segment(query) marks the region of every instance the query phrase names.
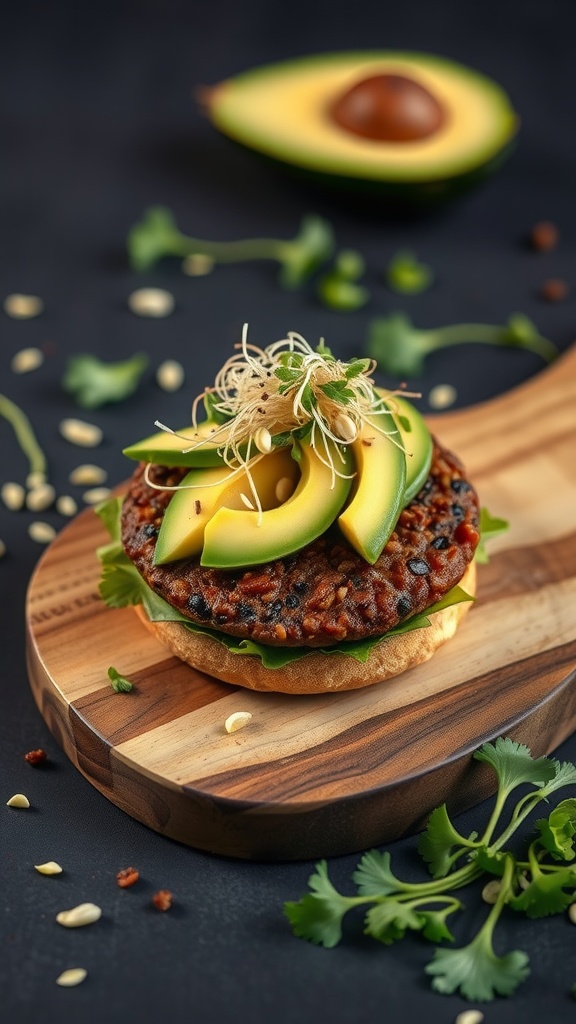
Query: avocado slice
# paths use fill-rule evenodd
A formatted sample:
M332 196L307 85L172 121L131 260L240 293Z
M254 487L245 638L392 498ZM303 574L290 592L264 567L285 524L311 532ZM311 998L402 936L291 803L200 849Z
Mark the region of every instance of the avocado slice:
M197 468L188 473L168 504L157 539L154 556L154 564L161 564L198 554L202 549L206 524L221 506L240 510L246 508L240 494L254 501L246 472L234 474L225 467L221 466L216 468ZM295 487L299 474L298 467L287 448L280 448L263 457L251 467L251 476L259 496L263 509L272 509L280 504L277 491L279 482L283 480L282 489Z
M176 466L205 467L226 466L218 450L224 439L223 432L217 433L219 425L212 420L205 420L195 428L192 424L188 424L175 434L163 431L151 435L123 449L123 454L132 459L170 467ZM205 442L201 446L185 453L181 450L195 445L201 441ZM211 440L214 434L217 440Z
M433 443L431 435L421 414L411 403L401 396L395 396L392 400L394 415L399 430L401 443L405 451L406 467L405 490L403 504L408 504L419 493L429 474L433 452Z
M371 564L376 562L392 532L405 502L406 460L399 431L394 416L379 415L368 418L351 447L356 465L357 472L352 499L338 519L338 525L353 548ZM392 431L391 436L383 436L382 429Z
M316 55L255 68L222 82L203 94L208 115L217 129L240 144L291 169L306 173L321 183L349 188L355 185L361 192L432 201L462 190L500 164L518 130L519 121L503 88L487 77L463 65L428 54L394 51L367 51ZM428 95L441 113L421 137L402 138L402 131L379 137L364 137L346 128L346 121L338 120L338 102L362 83L381 77L411 83Z
M276 560L300 549L320 536L336 518L350 491L354 466L351 451L340 448L344 462L332 445L330 452L338 471L350 477L332 476L332 472L307 441L302 441L300 465L301 477L291 497L278 507L262 513L260 526L258 512L221 507L206 525L201 565L224 569L248 566Z

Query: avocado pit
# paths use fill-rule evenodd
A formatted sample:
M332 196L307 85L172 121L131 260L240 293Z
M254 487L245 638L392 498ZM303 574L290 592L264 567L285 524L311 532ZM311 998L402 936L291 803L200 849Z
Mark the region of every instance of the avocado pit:
M436 133L446 122L446 112L442 104L423 86L411 78L396 74L379 74L363 79L341 94L331 106L329 112L331 118L339 127L352 134L377 141L406 143L424 139Z

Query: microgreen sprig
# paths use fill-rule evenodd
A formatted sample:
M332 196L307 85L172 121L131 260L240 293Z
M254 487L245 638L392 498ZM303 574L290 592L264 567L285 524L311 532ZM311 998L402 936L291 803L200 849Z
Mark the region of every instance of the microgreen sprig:
M433 280L432 269L426 264L419 262L414 254L406 249L396 253L386 269L386 280L390 288L394 291L401 294L418 294L429 288Z
M185 257L193 255L205 256L217 263L231 263L255 260L273 260L280 264L280 284L287 289L295 289L308 280L312 273L331 257L334 247L334 239L331 225L321 217L309 214L303 218L297 235L290 240L262 238L223 242L207 241L184 235L177 226L173 214L168 208L157 206L148 209L141 220L130 230L127 241L130 264L137 271L148 271L161 259L168 256Z
M454 893L486 873L499 879L497 898L479 931L466 946L454 948L438 946L427 968L435 992L460 994L471 1001L485 1001L512 994L530 972L528 955L520 949L497 955L493 943L495 927L506 907L534 918L559 913L571 904L576 894L576 856L573 839L576 834L576 798L565 799L545 818L536 821L537 836L529 844L525 859L504 848L528 816L557 789L576 785L576 766L546 757L532 758L528 748L508 738L485 744L473 756L493 770L498 784L493 809L482 835L461 836L443 804L432 812L418 848L432 875L432 880L409 884L393 875L389 853L373 850L364 854L353 876L358 895L345 897L331 885L325 861L319 863L309 881L310 892L299 901L286 903L284 909L295 935L329 948L341 941L343 916L350 910L367 907L364 932L387 945L402 938L409 931L415 931L434 943L454 941L445 920L462 906ZM506 826L502 823L508 798L520 787L530 787L517 802Z
M8 421L13 429L21 449L28 460L30 473L39 478L46 479L47 463L45 455L38 442L30 421L24 412L12 401L0 393L0 415Z
M425 373L425 360L428 355L443 348L470 342L523 349L537 354L548 363L558 355L558 349L552 342L540 335L534 324L522 314L513 314L505 325L475 324L457 324L431 329L420 329L414 326L408 315L402 312L396 312L387 316L374 319L370 325L366 348L367 354L376 360L381 371L401 378L421 376Z
M145 354L139 353L126 360L110 363L104 362L94 355L82 354L71 356L68 360L61 386L74 397L76 404L84 408L96 408L108 403L121 401L130 396L137 388L142 376L148 365L148 358Z
M343 250L338 253L333 266L320 279L317 286L317 296L324 305L331 309L345 311L353 311L364 306L370 300L370 293L367 288L358 283L365 269L365 261L361 254L354 250Z

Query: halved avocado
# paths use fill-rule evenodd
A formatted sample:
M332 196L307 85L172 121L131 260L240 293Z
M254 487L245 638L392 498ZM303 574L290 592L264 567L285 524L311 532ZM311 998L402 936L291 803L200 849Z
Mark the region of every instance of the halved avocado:
M517 132L519 121L503 88L482 74L450 60L422 53L386 51L368 51L317 55L252 69L220 83L203 94L204 106L215 127L238 143L288 167L309 173L322 183L361 187L361 191L416 200L446 196L461 190L500 164ZM384 108L393 94L408 96L399 126L386 122L386 112L376 111L376 120L384 118L383 127L377 124L378 138L359 134L353 122L375 91L364 84L374 80L386 81ZM423 125L404 129L402 118L425 106ZM360 93L360 105L348 102L354 91Z
M178 466L203 467L215 466L226 467L218 451L223 439L222 434L218 434L218 424L210 420L199 423L196 429L191 423L185 426L175 434L164 431L160 431L123 449L123 454L132 459L170 467ZM194 449L183 453L183 449L190 448ZM193 447L202 441L201 447Z
M406 458L401 443L400 434L393 416L378 415L365 422L357 438L351 445L357 471L352 499L338 519L338 525L349 542L370 564L374 564L381 553L391 534L405 503ZM390 432L390 437L382 434L382 429Z
M155 547L154 564L161 564L198 554L202 549L206 524L221 506L241 510L246 508L242 494L253 502L252 492L246 472L234 474L225 467L193 469L181 482L180 489L175 492L166 509ZM299 474L297 463L292 458L288 448L274 450L251 466L251 475L263 509L267 510L280 505L278 483L283 480L282 491L289 487L289 492L295 488Z
M301 442L300 480L291 497L278 507L263 513L259 524L258 512L221 507L206 525L201 565L224 569L248 566L273 561L300 549L321 535L336 518L350 491L355 465L349 448L341 462L338 453L332 453L338 471L350 477L332 476L331 470L308 443Z

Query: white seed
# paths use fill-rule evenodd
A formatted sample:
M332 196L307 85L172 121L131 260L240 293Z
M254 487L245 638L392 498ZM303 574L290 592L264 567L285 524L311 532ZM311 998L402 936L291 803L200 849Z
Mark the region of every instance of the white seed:
M77 503L73 497L69 495L62 495L57 498L56 503L56 508L60 515L69 517L73 516L77 513L78 509Z
M25 489L19 483L10 481L3 484L0 493L3 502L7 508L13 511L19 510L23 507L25 499Z
M438 409L442 409L450 407L455 401L457 397L457 393L456 388L449 384L439 384L432 388L428 397L428 401L431 408Z
M455 1024L480 1024L484 1019L484 1015L482 1011L478 1010L474 1010L465 1010L458 1014L455 1020Z
M271 434L266 427L258 427L254 433L253 437L255 446L261 453L266 454L270 453L273 447Z
M74 485L85 486L94 486L103 484L107 478L107 474L106 470L99 466L92 464L82 464L74 468L69 476L70 483Z
M208 274L213 270L215 263L213 258L206 254L198 253L191 253L183 260L182 267L183 272L189 276L203 276Z
M40 314L44 307L43 301L37 296L15 293L7 296L4 301L4 310L7 315L16 319L26 319L34 317Z
M105 500L110 496L111 492L110 488L104 487L95 487L84 492L82 496L85 503L92 505L97 504Z
M87 971L83 968L73 968L63 971L56 980L56 984L63 987L73 987L82 983L87 976Z
M1 538L0 541L0 558L4 557L6 553L6 546L3 540Z
M501 882L497 879L493 879L486 883L482 890L482 898L484 902L492 905L496 903L501 889Z
M31 539L38 543L45 544L51 543L54 539L56 535L56 530L52 525L42 521L33 521L28 528L28 534Z
M157 318L169 316L173 311L175 304L174 298L172 294L164 289L154 288L141 288L131 293L128 299L128 305L132 312L140 316Z
M27 797L23 794L17 793L10 798L7 802L7 806L11 807L24 808L30 808L30 803Z
M333 426L335 434L344 441L349 442L354 441L357 435L357 427L353 420L347 414L341 413L335 418Z
M234 712L226 720L224 724L227 733L232 733L246 726L252 718L252 714L248 712Z
M156 379L157 383L161 389L167 392L175 392L183 385L185 377L185 372L183 366L175 360L165 360L158 368L156 372Z
M571 923L576 925L576 902L570 905L568 912L569 919Z
M42 485L46 482L46 473L39 471L32 471L27 475L25 483L27 488L33 489Z
M254 505L250 500L244 493L240 493L240 498L244 505L250 510L254 511L255 509Z
M103 438L103 432L99 427L93 424L73 418L61 420L59 428L61 435L68 441L73 444L83 447L94 447L100 444Z
M276 484L275 493L276 498L281 505L290 498L294 490L294 482L288 477L281 477Z
M76 927L81 927L96 922L102 915L102 909L95 904L87 902L79 905L71 909L60 912L56 915L56 921L63 926L71 928Z
M43 875L50 876L61 874L63 869L56 861L49 861L39 865L34 865L36 871Z
M30 490L26 497L26 505L29 510L34 511L41 511L46 509L53 505L55 498L55 490L53 486L47 483L41 485Z
M44 355L42 351L35 347L29 347L21 350L14 355L11 361L11 368L14 373L21 374L29 372L34 370L41 366L44 360Z

